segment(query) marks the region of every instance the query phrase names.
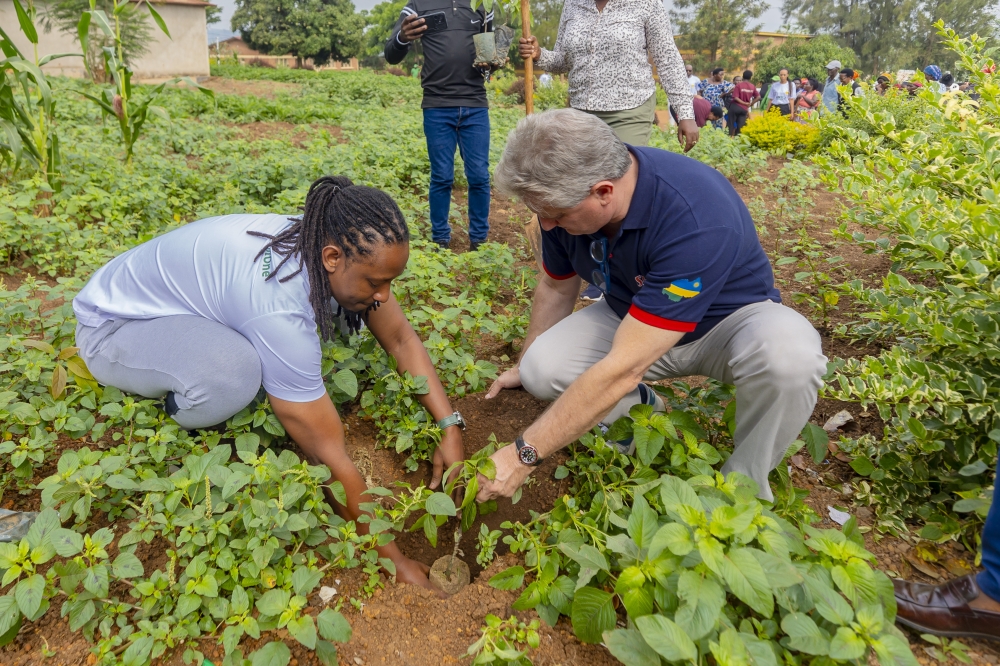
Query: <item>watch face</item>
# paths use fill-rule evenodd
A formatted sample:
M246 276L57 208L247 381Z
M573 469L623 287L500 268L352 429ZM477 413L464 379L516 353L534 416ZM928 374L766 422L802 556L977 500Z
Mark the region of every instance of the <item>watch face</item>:
M522 463L526 465L534 465L538 460L538 455L536 450L531 446L526 444L517 452Z

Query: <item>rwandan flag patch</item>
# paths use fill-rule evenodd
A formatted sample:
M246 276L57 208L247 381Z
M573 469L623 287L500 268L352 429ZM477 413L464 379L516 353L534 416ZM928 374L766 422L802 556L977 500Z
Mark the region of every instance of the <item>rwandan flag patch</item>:
M700 277L693 280L680 280L673 282L661 291L673 302L678 302L685 298L692 298L698 295L701 291L702 285Z

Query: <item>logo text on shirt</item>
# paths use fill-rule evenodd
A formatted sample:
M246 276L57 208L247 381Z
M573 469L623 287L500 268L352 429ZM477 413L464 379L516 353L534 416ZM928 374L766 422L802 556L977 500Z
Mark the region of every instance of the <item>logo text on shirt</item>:
M271 274L272 270L272 252L270 247L266 248L263 256L262 267L262 277L267 278Z

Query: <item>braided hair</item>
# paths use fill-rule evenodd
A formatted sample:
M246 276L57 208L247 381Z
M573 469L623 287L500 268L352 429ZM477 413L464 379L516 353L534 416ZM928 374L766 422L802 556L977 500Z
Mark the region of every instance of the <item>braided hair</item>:
M315 313L322 339L332 340L336 333L336 318L343 317L352 333L358 331L370 312L380 306L377 301L362 313L345 311L340 305L334 313L332 305L333 296L322 259L322 249L333 242L342 250L346 258L371 255L378 245L406 243L410 238L403 214L392 198L378 189L355 185L345 176L324 176L313 182L308 191L302 216L293 220L293 224L274 236L250 230L249 235L269 240L255 257L255 262L269 249L284 257L265 280L273 279L292 256L299 255L300 265L296 271L279 279L282 284L305 269L310 283L309 301Z

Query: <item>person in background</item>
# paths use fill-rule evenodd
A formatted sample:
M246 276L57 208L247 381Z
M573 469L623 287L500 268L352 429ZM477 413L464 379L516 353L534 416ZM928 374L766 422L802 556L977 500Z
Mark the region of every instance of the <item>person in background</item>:
M839 76L839 82L841 86L849 86L851 89L851 96L859 97L863 95L863 91L860 85L855 78L855 71L849 68L841 69ZM843 99L842 98L839 107L843 113Z
M712 106L710 102L701 97L692 98L696 125L701 129L708 123L724 117L725 112L723 108L718 106ZM584 294L584 300L599 300L588 296L589 289ZM673 109L669 110L673 116ZM675 115L674 119L676 123Z
M877 94L884 96L891 86L891 80L887 75L883 74L878 77L876 83L876 90Z
M954 76L949 72L947 72L942 75L940 82L946 92L952 92L957 91L961 88L955 81Z
M735 83L731 95L731 101L729 108L728 125L731 137L739 135L748 120L750 109L760 98L760 94L751 81L753 74L749 69L742 73L741 81Z
M489 229L490 189L489 158L490 128L488 103L484 83L485 71L474 66L475 58L474 34L492 31L493 14L482 7L473 11L468 3L457 4L446 16L446 29L430 33L422 15L442 8L438 0L409 0L402 10L384 50L386 61L391 64L402 62L416 38L422 39L423 67L421 72L423 123L431 169L429 200L433 242L446 250L452 241L449 221L456 145L461 153L468 183L469 236L471 252L487 240Z
M929 89L942 93L947 92L946 87L941 83L942 71L937 65L929 65L924 68L923 72L928 82Z
M419 78L420 74L420 67L418 62L414 62L413 66L411 69L411 78Z
M552 76L547 72L543 72L539 78L539 83L541 87L546 88L550 88L552 84Z
M717 68L712 71L712 75L711 79L700 82L698 86L698 92L703 97L713 106L724 107L724 103L723 98L731 93L734 87L732 83L725 81L725 72L724 68ZM713 126L720 129L722 128L722 120L719 119L713 122Z
M646 145L652 132L656 104L655 85L650 60L656 66L661 85L678 117L678 137L687 152L698 141L698 129L694 121L690 86L686 78L684 63L675 44L668 14L661 0L632 0L625 2L602 0L568 0L563 6L556 40L552 50L541 48L534 37L519 39L519 55L525 59L533 59L539 68L554 73L568 72L570 107L596 116L608 124L622 141L630 145Z
M795 103L796 113L803 118L807 118L818 111L818 108L822 102L818 88L819 83L812 79L803 78L800 82L801 88L796 96Z
M836 111L840 106L840 96L837 87L839 79L839 73L842 66L840 60L832 60L826 67L828 76L823 86L822 99L824 105L828 111Z
M780 69L778 77L778 81L772 83L768 95L768 102L764 110L766 112L773 106L778 108L781 114L795 119L795 106L796 88L794 82L789 79L789 74L787 69Z
M685 63L685 69L688 83L690 84L691 92L692 96L699 94L697 88L701 80L698 76L694 75L692 65Z
M893 581L897 606L897 622L919 632L942 636L969 637L1000 641L1000 502L994 501L989 510L982 532L982 572L966 575L938 585L910 582L899 579Z

